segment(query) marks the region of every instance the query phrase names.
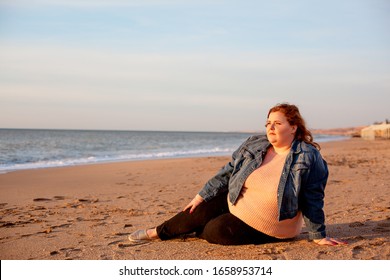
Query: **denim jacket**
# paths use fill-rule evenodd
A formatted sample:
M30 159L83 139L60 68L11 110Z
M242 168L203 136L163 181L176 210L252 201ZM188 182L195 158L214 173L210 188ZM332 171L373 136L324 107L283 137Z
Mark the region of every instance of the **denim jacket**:
M313 146L302 141L294 140L294 141L285 162L278 188L277 196L279 213L279 220L291 219L297 215L298 211L302 211L305 223L309 231L309 239L320 239L326 237L325 224L325 218L323 209L324 203L324 191L328 176L328 170L326 161L322 158L320 152ZM243 185L249 175L261 165L267 150L271 144L264 135L256 135L248 138L232 155L232 160L219 170L219 172L206 183L204 187L200 190L199 194L206 202L224 192L229 192L229 203L235 204L240 194Z

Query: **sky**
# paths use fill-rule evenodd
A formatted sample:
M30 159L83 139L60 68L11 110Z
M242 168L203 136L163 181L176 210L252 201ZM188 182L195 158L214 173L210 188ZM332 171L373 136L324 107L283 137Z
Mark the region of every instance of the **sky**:
M390 1L384 0L280 0L269 1L259 0L141 0L0 0L0 128L106 129L115 130L212 131L254 131L263 130L269 108L279 103L287 102L298 106L310 129L340 128L367 125L390 118Z

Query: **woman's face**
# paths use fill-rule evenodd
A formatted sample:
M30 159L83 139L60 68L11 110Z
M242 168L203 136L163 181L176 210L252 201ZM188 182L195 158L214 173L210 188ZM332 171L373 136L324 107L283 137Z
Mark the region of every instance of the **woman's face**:
M286 116L282 112L279 111L275 112L271 112L268 118L266 125L267 138L272 145L276 147L283 147L290 146L294 139L297 128L296 125L291 126L287 120Z

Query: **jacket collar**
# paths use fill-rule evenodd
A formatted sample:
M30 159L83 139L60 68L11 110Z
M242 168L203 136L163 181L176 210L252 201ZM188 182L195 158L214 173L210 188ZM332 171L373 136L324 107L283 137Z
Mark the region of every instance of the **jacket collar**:
M292 144L292 145L291 149L293 153L300 153L302 149L301 145L302 143L302 142L296 139L295 139Z

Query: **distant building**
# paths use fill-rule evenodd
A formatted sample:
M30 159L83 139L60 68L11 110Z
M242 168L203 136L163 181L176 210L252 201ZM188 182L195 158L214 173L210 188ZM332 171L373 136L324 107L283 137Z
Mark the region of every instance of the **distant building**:
M375 124L365 128L361 130L361 136L362 138L367 140L384 139L390 139L390 124L387 122L385 122L381 124Z

